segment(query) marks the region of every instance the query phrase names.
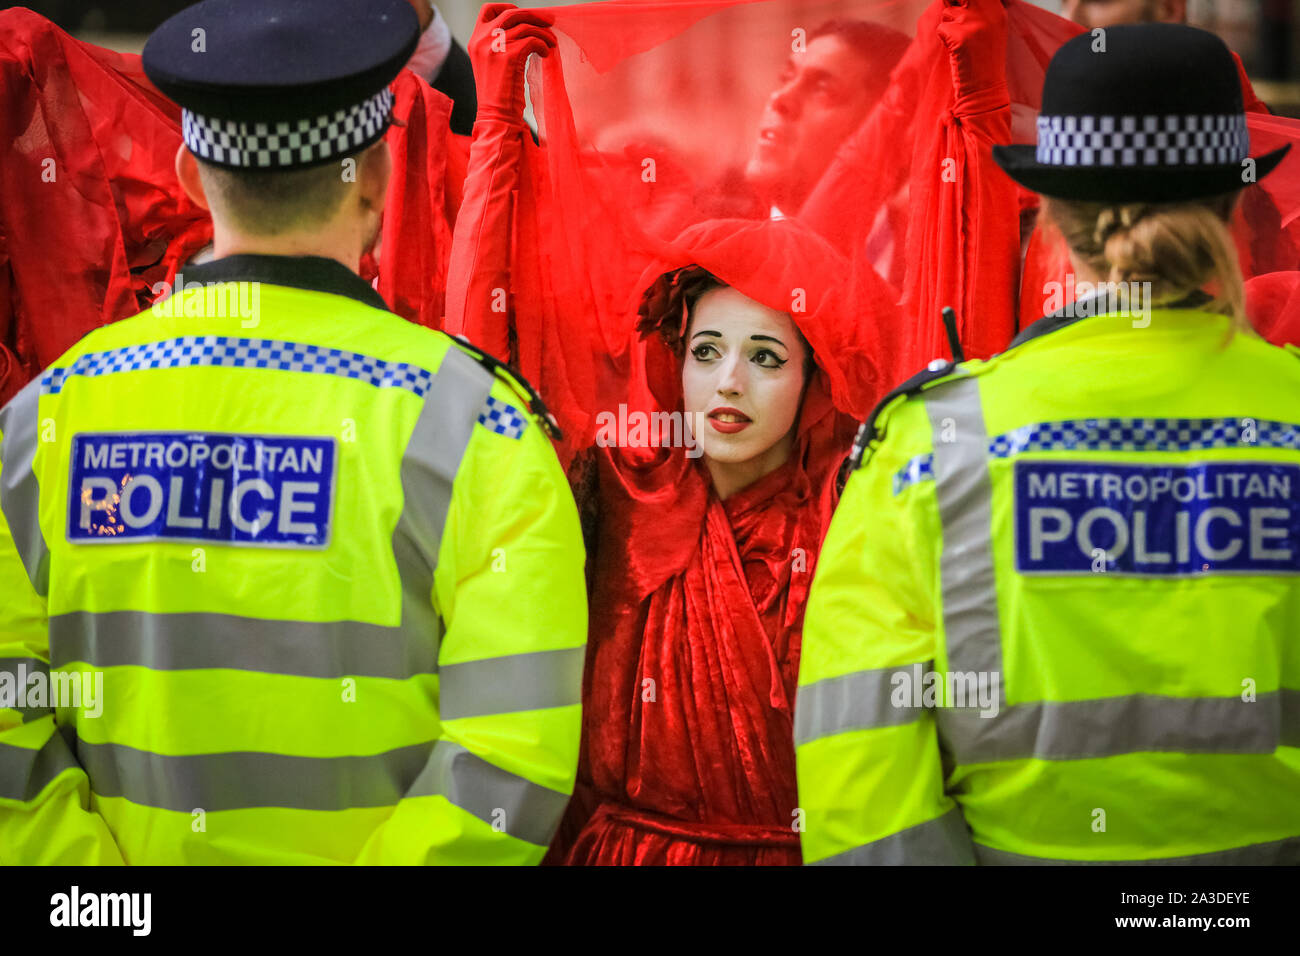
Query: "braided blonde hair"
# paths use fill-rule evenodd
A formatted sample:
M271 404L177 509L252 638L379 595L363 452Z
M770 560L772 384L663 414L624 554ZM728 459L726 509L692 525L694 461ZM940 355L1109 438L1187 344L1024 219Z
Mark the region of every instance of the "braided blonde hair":
M1043 196L1043 212L1062 234L1072 252L1104 281L1118 283L1151 282L1151 306L1176 302L1214 281L1213 300L1200 309L1230 316L1237 331L1254 333L1245 313L1244 283L1235 244L1229 226L1239 193L1235 192L1201 200L1172 203L1115 203L1059 199Z

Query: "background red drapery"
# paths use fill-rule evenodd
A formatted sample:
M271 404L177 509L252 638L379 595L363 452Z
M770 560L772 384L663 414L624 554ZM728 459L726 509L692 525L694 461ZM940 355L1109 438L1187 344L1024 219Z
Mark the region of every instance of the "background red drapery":
M138 56L120 54L76 40L34 12L19 8L0 12L0 140L12 143L0 168L0 405L92 328L139 313L155 299L154 284L172 281L177 270L212 239L209 215L186 198L174 174L174 156L180 144L180 111L145 78ZM408 125L388 131L395 171L377 253L362 263L367 278L379 277L378 289L395 311L409 319L434 327L441 325L454 215L460 203L468 146L466 139L446 132L451 102L407 70L394 81L395 115Z

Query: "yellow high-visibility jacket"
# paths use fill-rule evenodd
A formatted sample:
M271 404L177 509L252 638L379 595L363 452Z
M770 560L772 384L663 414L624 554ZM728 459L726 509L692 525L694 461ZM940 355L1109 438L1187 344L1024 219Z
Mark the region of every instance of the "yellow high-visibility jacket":
M574 501L526 385L494 371L490 359L390 313L367 283L329 259L235 256L189 270L187 287L161 307L92 332L0 412L0 863L535 863L541 860L572 790L578 755L586 609L583 548Z
M1155 309L1149 323L1121 313L1064 323L997 356L921 376L882 407L861 468L852 474L823 546L806 614L796 715L798 791L806 822L801 838L805 863L986 863L1184 861L1231 863L1300 862L1300 354L1230 330L1228 318L1200 311Z

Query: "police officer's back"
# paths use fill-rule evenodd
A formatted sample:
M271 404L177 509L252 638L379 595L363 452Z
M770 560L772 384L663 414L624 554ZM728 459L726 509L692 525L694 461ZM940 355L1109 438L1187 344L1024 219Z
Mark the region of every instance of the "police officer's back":
M994 155L1013 178L1053 198L1046 209L1062 229L1080 276L1122 282L1034 324L1001 356L920 375L883 404L867 430L865 461L849 482L823 548L806 618L796 728L805 861L843 863L1184 861L1214 863L1300 863L1300 354L1266 345L1241 318L1241 278L1226 221L1243 182L1270 173L1282 154L1251 158L1232 56L1214 36L1182 26L1148 25L1108 29L1101 51L1090 34L1066 43L1048 68L1037 147L999 147Z
M143 58L152 80L184 107L181 184L213 210L216 260L184 271L183 288L161 306L88 335L0 413L0 862L538 862L571 792L577 757L586 612L578 518L533 394L474 350L396 317L354 269L377 229L392 166L383 138L393 104L389 84L415 45L416 17L404 0L318 4L209 0L178 14L153 35ZM80 691L80 701L51 694L2 697L15 681Z

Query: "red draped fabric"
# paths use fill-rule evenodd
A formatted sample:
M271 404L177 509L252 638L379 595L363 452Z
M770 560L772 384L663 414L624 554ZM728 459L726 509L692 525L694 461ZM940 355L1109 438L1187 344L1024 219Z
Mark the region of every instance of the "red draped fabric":
M880 358L884 380L896 384L920 369L932 358L949 356L946 334L939 320L943 307L954 308L965 357L986 357L1004 348L1015 334L1021 208L1038 204L993 164L990 146L1003 142L1033 142L1044 72L1056 48L1080 31L1076 25L1026 3L992 1L957 9L931 4L917 23L916 38L894 75L881 104L842 148L800 215L862 264L877 264L868 245L873 211L901 203L908 210L894 241L904 250L887 277L897 286L908 319Z
M844 140L801 210L784 210L814 228L850 258L858 320L874 329L879 393L949 351L940 312L953 306L966 356L987 356L1005 347L1016 331L1022 191L991 162L993 142L1032 141L1044 70L1054 50L1079 28L1019 0L974 0L963 8L919 1L650 3L616 0L545 10L560 43L556 54L530 64L530 89L541 140L537 145L521 123L492 118L476 133L466 206L477 229L459 238L448 306L448 326L512 361L540 389L567 430L566 458L591 441L594 410L620 400L630 368L628 321L636 276L690 224L721 215L766 215L737 172L795 30L807 35L831 18L864 19L915 37L858 129Z
M1246 284L1247 313L1261 336L1274 344L1283 345L1291 344L1300 347L1300 270L1271 272L1248 280Z
M92 328L138 313L153 301L155 284L172 281L177 269L212 239L208 214L185 197L174 174L174 156L180 143L179 108L164 98L144 76L138 56L119 54L76 40L29 9L0 11L0 140L11 144L0 167L0 404ZM451 102L406 71L395 81L396 115L408 124L387 134L396 166L377 259L369 259L369 278L379 275L379 290L398 314L427 325L440 326L454 212L459 204L468 144L445 132Z
M529 86L539 140L522 123L499 48L493 51L489 9L470 45L483 89L449 279L448 326L507 358L538 386L567 432L562 451L590 524L591 623L579 787L548 861L576 863L798 863L791 708L806 590L835 496L834 477L849 448L852 426L886 389L947 351L939 310L956 307L966 353L986 355L1006 345L1014 331L1020 245L1018 192L991 160L991 144L1010 140L1017 109L1030 138L1046 61L1076 28L1023 3L980 0L955 8L918 2L614 2L540 10L556 35L557 49L530 65ZM617 409L680 410L679 362L656 338L637 335L637 303L661 273L686 264L703 266L749 296L789 314L813 346L820 371L802 406L798 451L784 466L723 502L712 491L706 469L679 449L593 448L598 418ZM872 66L892 75L821 171L822 181L786 224L768 222L769 205L746 175L745 160L784 60L805 54L819 25L833 18L855 18L915 36L900 61ZM833 288L820 306L796 313L793 292Z
M177 265L211 240L210 220L179 189L172 166L179 139L179 112L145 78L138 59L78 42L30 10L16 9L0 12L0 140L11 144L0 167L0 268L7 294L0 298L0 347L13 350L10 371L0 383L1 402L93 328L138 312L151 298L151 285L167 280Z

